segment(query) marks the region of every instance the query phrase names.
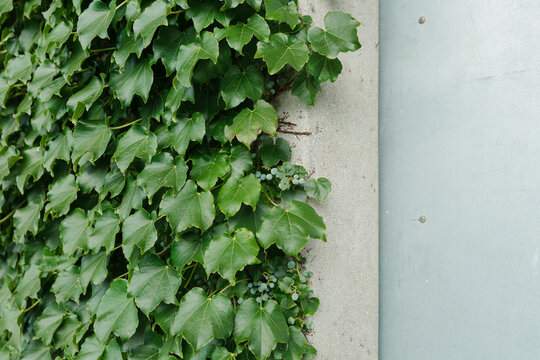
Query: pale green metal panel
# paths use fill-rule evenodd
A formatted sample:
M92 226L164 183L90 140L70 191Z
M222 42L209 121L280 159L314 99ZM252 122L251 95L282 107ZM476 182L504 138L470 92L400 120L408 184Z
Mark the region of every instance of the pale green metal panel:
M380 159L381 192L380 235L380 359L388 360L540 359L540 3L536 0L467 0L443 1L413 0L407 1L381 0ZM419 24L419 17L425 17L425 23Z

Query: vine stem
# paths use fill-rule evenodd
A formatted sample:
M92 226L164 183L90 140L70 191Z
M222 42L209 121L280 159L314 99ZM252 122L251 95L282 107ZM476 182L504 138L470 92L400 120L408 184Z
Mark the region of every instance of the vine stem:
M115 247L110 251L111 253L117 250L123 246L121 245L119 245Z
M13 216L17 209L18 209L23 205L25 201L19 203L11 212L7 214L4 218L0 219L0 224L1 224L8 220Z
M162 254L167 250L169 249L167 248L170 248L173 242L171 241L163 250L156 254L158 256Z
M122 3L116 6L115 10L117 10L127 3L128 1L129 0L124 0Z
M109 127L110 131L111 130L121 129L134 124L139 122L143 119L141 118L138 119L133 121L129 123L118 126L113 127Z
M96 53L105 51L116 50L116 47L109 47L109 48L93 49L90 50L91 53Z
M196 268L196 266L194 266L192 271L188 279L188 280L183 287L186 288L187 286L190 282L195 272Z
M26 313L27 312L39 304L41 299L37 299L32 305L24 310L23 313Z
M266 192L263 192L267 198L273 206L278 206L270 197Z
M116 277L115 279L118 279L123 277L128 274L129 274L129 271Z
M234 286L239 283L245 281L249 280L247 279L243 279L236 281L236 283L234 284L230 284L226 286L226 287L219 291L219 293L225 292L224 291L232 286ZM213 294L217 292L217 290L213 292L210 296L215 295Z

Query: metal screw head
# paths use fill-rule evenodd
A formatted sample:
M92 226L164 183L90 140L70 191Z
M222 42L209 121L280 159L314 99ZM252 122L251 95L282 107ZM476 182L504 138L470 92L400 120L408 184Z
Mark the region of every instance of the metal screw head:
M426 20L424 16L421 16L418 21L419 24L424 24Z
M420 223L425 223L427 220L428 219L424 216L420 216L418 220Z

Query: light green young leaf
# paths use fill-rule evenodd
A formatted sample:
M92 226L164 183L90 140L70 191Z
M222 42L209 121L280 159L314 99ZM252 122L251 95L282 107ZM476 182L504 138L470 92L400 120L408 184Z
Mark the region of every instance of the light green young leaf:
M22 243L27 232L30 231L34 235L36 235L38 231L39 222L42 205L38 203L30 202L26 207L16 210L13 216L14 222L14 240L17 242Z
M303 70L296 78L291 87L291 93L296 96L306 104L314 107L316 96L318 92L318 86L310 74Z
M41 342L35 341L31 341L21 354L20 359L29 360L51 360L51 349L48 347L42 347Z
M101 246L105 248L107 253L111 252L114 247L116 235L120 229L120 219L112 210L108 210L98 217L94 226L93 232L88 241L88 248L94 252L100 251Z
M328 81L334 82L338 77L342 70L343 66L339 59L331 59L315 52L311 54L311 55L307 64L307 69L314 77L317 82L320 83Z
M201 192L197 192L197 185L192 180L188 180L176 197L173 197L170 190L164 195L160 205L160 214L166 215L169 223L174 232L178 233L183 231L189 227L195 227L205 231L210 228L213 223L215 216L214 199L212 193L208 191Z
M191 140L201 142L205 134L206 130L205 120L202 114L197 112L193 114L191 118L185 118L179 119L171 128L170 133L170 144L180 155L184 155Z
M259 149L262 161L264 166L270 167L274 166L280 162L278 161L289 161L291 157L291 150L289 145L287 141L281 138L276 138L274 143L274 138L266 137L262 142Z
M106 278L108 273L107 266L109 257L106 253L102 251L94 255L87 254L81 258L81 267L80 280L83 291L83 293L86 293L86 290L90 282L93 284L98 285L102 283Z
M157 148L157 139L154 133L148 131L140 125L136 124L131 127L120 139L117 147L114 153L113 157L117 164L119 169L124 173L135 157L144 158L148 162L150 162L152 157L155 153Z
M225 135L231 142L235 135L237 139L249 148L251 144L261 132L261 131L275 136L278 123L277 113L272 105L263 100L260 100L255 103L253 110L246 108L241 111L234 119L232 125L225 126Z
M155 0L150 6L146 7L133 23L133 31L135 36L141 35L144 40L144 47L147 47L150 43L157 28L162 25L167 25L167 15L168 7L167 3L161 0Z
M39 147L24 150L22 156L22 160L21 169L19 173L16 178L17 186L22 195L24 191L24 186L28 178L28 177L32 176L34 182L38 180L42 175L44 171L43 160L43 153Z
M204 262L205 270L208 274L218 272L224 278L228 280L231 284L235 284L235 276L236 272L242 270L245 266L260 263L257 257L259 250L259 246L252 232L246 229L239 229L232 235L225 233L211 240L204 256Z
M106 149L111 137L112 132L104 121L79 121L75 127L73 132L72 151L72 155L71 155L73 163L80 166L84 165L87 161L91 161L92 163L102 156Z
M131 296L135 297L135 304L147 315L151 312L162 302L169 304L177 304L176 296L182 280L176 271L171 267L163 263L157 256L149 255L138 262L138 268L133 273L128 285L128 291Z
M330 11L325 17L324 22L326 30L316 27L311 27L308 32L308 39L312 46L313 50L330 58L336 58L340 52L357 51L361 46L357 34L357 29L361 24L350 15L341 11Z
M145 103L147 102L154 78L154 74L152 68L154 61L149 55L144 59L137 59L132 56L127 60L125 68L120 71L111 73L109 84L113 90L115 95L121 102L123 106L130 106L134 95L137 94L142 98Z
M309 197L316 199L319 203L323 203L331 191L331 184L329 180L325 178L320 178L316 180L312 178L309 178L304 185L304 189Z
M234 311L231 302L229 298L221 294L208 298L201 288L192 288L182 299L176 316L171 328L171 334L181 334L193 348L197 352L207 344L214 338L225 339L231 334L233 327L233 321Z
M281 33L270 35L270 43L259 42L257 45L257 51L254 58L263 58L267 65L269 74L271 75L275 74L288 64L298 71L300 71L309 58L309 51L307 45L303 42L293 40L286 35Z
M78 303L80 296L83 292L80 281L80 272L78 266L73 265L59 273L51 287L51 291L55 294L56 302L61 303L71 299Z
M226 37L228 45L237 51L241 54L244 46L249 43L254 36L259 40L263 42L269 42L270 28L264 19L259 14L254 14L248 19L247 23L238 23L225 29L215 29L214 31L219 41Z
M182 157L177 157L175 161L169 153L162 153L155 156L150 164L146 165L137 178L137 184L143 187L148 198L151 199L156 192L163 187L168 187L173 188L175 193L179 192L186 180L188 169Z
M50 302L41 314L36 320L34 324L34 330L35 338L40 339L46 345L50 345L53 337L56 331L62 322L64 318L67 314L65 310L61 309L59 305L54 302Z
M102 342L108 338L109 334L113 333L125 341L134 334L138 325L137 309L134 303L134 299L128 296L127 289L127 281L122 279L117 279L113 281L100 302L97 313L97 319L94 325L95 333L98 339Z
M282 0L264 0L266 8L266 18L270 20L274 20L287 23L293 30L299 21L297 5L294 1Z
M247 176L242 178L232 177L227 180L222 186L218 195L218 205L221 211L225 214L227 218L234 216L240 209L242 203L250 205L254 211L258 202L261 190L261 186L259 180L252 174Z
M69 174L54 182L49 188L47 195L48 202L45 209L45 216L51 214L55 217L59 217L66 214L69 211L71 203L75 201L77 197L78 188L73 174Z
M305 203L293 200L287 210L277 205L263 218L261 226L257 233L258 240L265 249L274 243L288 255L292 256L296 256L301 249L308 243L310 237L316 239L320 239L326 242L326 228L322 219L311 206Z
M12 10L13 8L13 0L0 0L0 15L1 15Z
M223 178L230 170L229 160L226 154L216 153L206 153L192 157L192 168L190 172L190 177L195 180L200 187L206 190L210 190L216 183L219 178Z
M278 303L273 300L266 301L264 305L257 303L254 298L250 298L242 303L237 309L237 312L235 317L234 338L237 344L247 339L249 348L255 355L257 359L266 359L279 342L286 343L289 337L289 330L282 312Z
M140 209L125 220L122 227L122 235L123 237L122 246L125 257L129 259L135 245L136 245L144 252L150 250L157 240L157 231L154 224L154 220L150 216L144 209Z
M60 239L63 245L63 250L66 255L70 256L79 248L86 249L89 235L91 229L89 220L86 213L81 209L77 208L65 217L60 226Z
M197 41L180 47L176 61L177 78L184 87L191 87L191 79L194 67L200 59L211 59L214 63L217 63L219 52L219 48L218 41L212 33L208 32L203 32L201 36Z
M109 5L99 0L94 0L87 9L83 11L79 17L77 25L77 31L82 48L84 49L88 48L92 40L97 36L103 39L108 37L107 30L115 14L116 4L115 0L110 1Z
M248 66L245 70L241 70L238 66L233 65L227 72L221 82L221 95L226 104L226 109L234 108L242 103L247 97L255 101L259 100L263 93L264 81L262 73L253 65Z

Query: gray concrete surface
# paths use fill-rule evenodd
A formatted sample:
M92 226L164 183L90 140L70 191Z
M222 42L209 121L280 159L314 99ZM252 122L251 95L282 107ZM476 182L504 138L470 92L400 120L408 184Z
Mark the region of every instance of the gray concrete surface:
M311 343L318 349L318 360L354 360L377 359L378 355L378 0L300 0L301 13L313 16L315 24L321 26L324 15L329 11L339 9L349 12L363 24L359 29L359 36L363 46L360 51L341 55L344 67L342 75L336 82L324 85L318 95L315 107L306 106L293 96L282 96L276 103L280 115L297 124L296 131L312 131L312 136L283 135L293 145L293 160L314 171L314 177L327 177L333 183L333 191L325 204L315 207L324 218L328 228L328 242L313 241L305 252L308 259L308 267L314 272L313 285L315 293L321 300L320 308L314 319L314 331L310 338Z

